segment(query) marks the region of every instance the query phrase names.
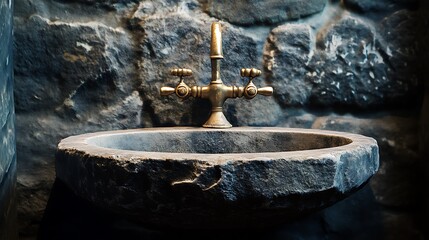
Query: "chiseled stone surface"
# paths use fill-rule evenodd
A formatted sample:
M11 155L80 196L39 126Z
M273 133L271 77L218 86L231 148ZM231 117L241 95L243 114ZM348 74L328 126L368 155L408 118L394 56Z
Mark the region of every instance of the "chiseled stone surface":
M82 23L72 23L50 20L37 15L33 15L26 19L16 19L16 28L15 41L20 45L15 50L16 61L15 65L17 78L15 86L16 104L17 111L21 113L34 111L36 109L55 111L66 114L71 118L81 118L95 110L101 111L100 106L109 106L119 99L125 97L132 92L133 81L127 78L134 78L132 73L134 66L130 65L131 51L130 40L123 29L110 27L96 22Z
M71 137L61 141L58 148L56 163L57 177L63 181L78 195L103 208L136 217L145 222L177 228L206 228L257 227L268 226L284 219L291 218L328 206L343 198L363 185L378 170L378 148L374 139L352 134L314 130L275 128L236 128L224 130L193 128L159 128L148 129L102 132Z
M333 106L338 105L365 108L399 105L409 105L416 102L415 96L419 94L421 85L416 76L417 62L414 56L417 50L417 43L412 40L416 36L410 32L416 20L416 15L408 11L404 10L395 13L383 20L378 27L381 37L377 36L370 24L361 19L346 15L328 27L314 33L308 24L288 24L282 25L272 30L267 40L264 51L264 64L267 74L267 81L273 84L276 88L275 94L278 102L284 106Z
M12 24L11 20L12 16L12 5L8 5L8 1L0 1L0 11L1 15L0 22L0 94L0 142L1 140L0 149L0 184L5 176L9 172L9 167L14 160L15 156L14 119L13 88L13 74L12 70L13 62L13 55L11 51L12 35Z
M344 3L346 7L362 12L370 12L375 11L373 12L387 11L405 7L408 8L415 8L418 6L419 2L418 0L379 0L375 1L371 0L344 0Z
M16 160L14 159L11 163L8 170L7 174L4 175L2 179L2 184L0 190L0 211L2 215L0 217L0 238L3 239L14 240L18 239L17 217L16 184L17 173L16 170Z
M12 20L13 10L13 2L5 0L0 0L0 239L17 239L15 194L16 176L16 159L14 117L13 84L13 71L12 32L13 24Z
M403 95L408 96L417 95L421 95L422 81L418 77L419 68L421 67L421 63L416 56L425 48L417 39L419 39L419 32L415 30L416 26L420 26L420 21L416 12L405 10L401 10L395 12L383 19L377 27L378 31L381 36L378 40L378 44L377 48L384 57L384 61L389 66L386 77L391 80L387 86L389 89L385 92L385 96L389 95L393 98L399 98ZM402 93L395 89L403 89Z
M267 73L267 78L270 83L275 89L274 94L277 100L282 106L291 105L304 105L311 94L311 86L304 79L308 71L306 67L313 53L311 46L313 39L311 39L311 26L304 24L284 24L272 30L268 38L264 51L264 66ZM279 61L279 59L285 59L285 61Z
M18 176L18 197L20 201L18 213L21 231L21 237L33 237L38 231L34 223L40 222L48 199L51 186L55 176L52 158L59 140L68 136L98 130L132 128L139 127L143 103L138 91L134 71L135 66L129 61L132 55L130 39L124 29L110 27L98 22L73 22L53 21L37 15L32 15L27 18L16 18L15 46L15 55L17 59L15 66L15 98L17 109L17 149L20 154L20 176Z
M260 1L262 0L240 1L236 1L228 0L224 1L208 0L201 0L204 4L208 13L212 16L229 22L235 24L242 25L261 24L259 23L269 24L273 24L289 20L294 20L322 11L327 1L325 0L310 0L306 1L284 0Z

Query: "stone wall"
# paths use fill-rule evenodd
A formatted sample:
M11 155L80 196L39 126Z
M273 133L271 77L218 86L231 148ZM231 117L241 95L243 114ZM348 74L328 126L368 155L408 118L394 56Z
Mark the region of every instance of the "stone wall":
M211 21L223 21L224 59L221 66L222 78L226 84L242 85L246 82L238 76L241 67L255 67L263 70L263 76L255 80L257 86L274 86L274 97L257 97L250 101L239 99L226 101L226 115L234 126L272 126L315 128L354 132L374 137L380 144L381 169L369 184L371 188L365 196L374 198L378 205L379 218L364 221L381 221L387 239L414 239L421 236L417 216L419 175L415 172L419 165L418 125L423 93L422 82L418 74L419 62L416 56L422 47L417 41L418 12L420 8L417 0L345 0L341 1L315 0L230 1L194 0L163 0L159 1L117 0L16 0L15 23L15 55L18 169L19 220L21 237L32 237L36 233L55 175L53 162L56 145L60 139L70 135L103 130L160 126L191 125L199 126L205 121L209 110L207 101L191 99L180 101L175 96L159 97L160 86L174 86L178 80L169 76L169 69L176 67L191 68L195 74L186 80L189 85L208 84L210 77L209 41ZM341 228L334 211L321 217L341 236L347 236L347 227ZM326 233L327 229L320 231L319 239ZM360 224L356 217L350 224ZM351 201L351 208L360 201Z
M14 126L15 122L13 92L13 55L12 46L13 42L12 38L13 18L13 2L9 0L0 0L0 143L0 232L0 239L17 239L15 194L16 180L16 160L15 131Z

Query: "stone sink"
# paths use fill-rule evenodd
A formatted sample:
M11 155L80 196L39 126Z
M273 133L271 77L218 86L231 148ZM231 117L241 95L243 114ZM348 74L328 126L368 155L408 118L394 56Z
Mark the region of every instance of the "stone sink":
M161 226L181 229L186 228L204 229L215 228L248 228L272 226L288 221L331 205L347 196L363 186L379 168L378 146L374 139L356 134L318 130L282 128L257 128L251 127L224 129L214 129L183 127L173 128L153 128L98 132L69 137L59 143L56 158L56 167L57 177L65 183L75 194L91 202L99 208L109 210L153 226Z

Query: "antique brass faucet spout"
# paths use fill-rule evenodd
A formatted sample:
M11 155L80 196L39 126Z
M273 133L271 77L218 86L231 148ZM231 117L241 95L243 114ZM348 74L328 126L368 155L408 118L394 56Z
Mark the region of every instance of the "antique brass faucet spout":
M213 59L223 59L222 46L222 45L221 24L218 22L214 22L211 26L211 32L212 34L211 39L210 58Z
M248 99L252 99L258 94L268 96L272 95L273 91L272 87L257 88L253 83L252 80L260 75L261 71L254 68L245 68L241 69L241 76L250 78L247 84L245 87L227 86L223 84L220 75L220 62L223 58L222 45L221 25L218 21L211 24L211 45L210 49L211 67L211 80L209 85L201 87L202 86L197 86L189 87L184 81L183 77L192 75L192 71L188 69L175 69L171 70L170 74L181 78L178 84L175 88L167 87L161 87L160 92L163 97L174 93L180 98L185 99L191 96L197 98L201 98L208 99L211 103L212 107L210 117L202 127L215 128L228 128L233 127L226 118L223 112L223 105L227 98L231 98L244 97Z

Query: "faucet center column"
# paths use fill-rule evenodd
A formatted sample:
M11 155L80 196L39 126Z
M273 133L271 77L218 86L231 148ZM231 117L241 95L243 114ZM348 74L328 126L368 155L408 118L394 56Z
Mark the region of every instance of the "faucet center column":
M222 83L220 76L220 60L223 59L222 44L221 24L217 22L213 22L211 26L211 43L210 47L211 69L211 73L212 75L211 82L217 82Z
M209 99L212 105L211 113L209 118L203 126L203 127L216 128L228 128L233 127L226 118L223 112L223 104L226 98L226 87L223 83L220 76L220 62L223 57L222 49L222 45L221 24L217 22L211 24L211 45L210 49L211 67L211 81L208 87L210 96Z

